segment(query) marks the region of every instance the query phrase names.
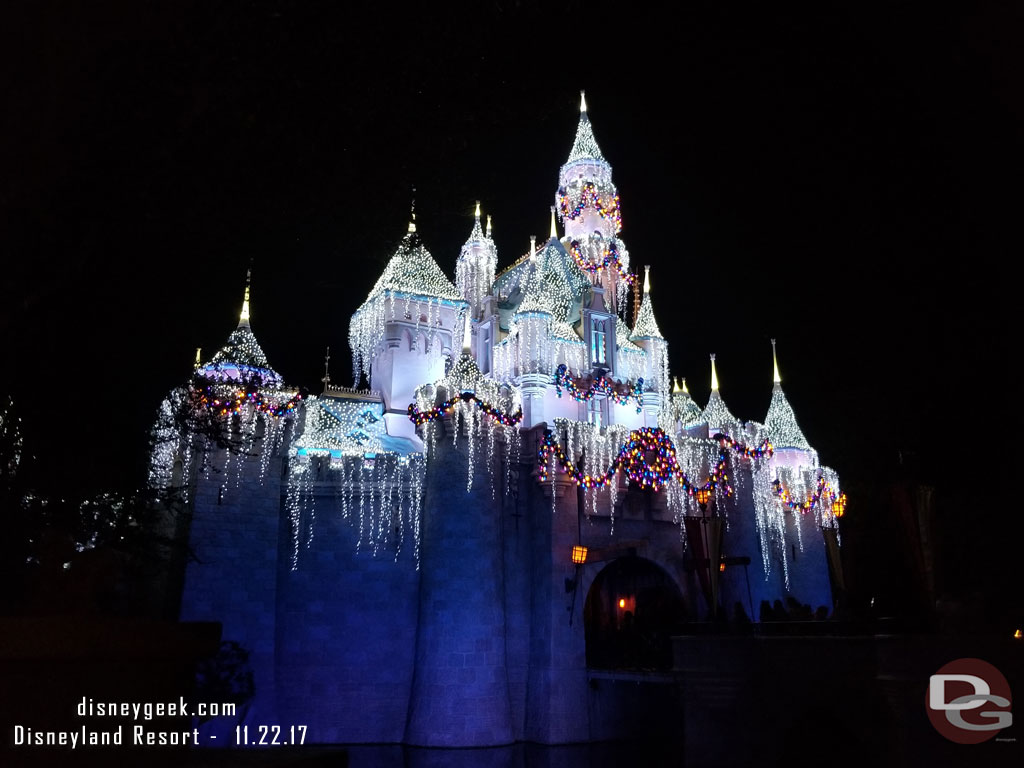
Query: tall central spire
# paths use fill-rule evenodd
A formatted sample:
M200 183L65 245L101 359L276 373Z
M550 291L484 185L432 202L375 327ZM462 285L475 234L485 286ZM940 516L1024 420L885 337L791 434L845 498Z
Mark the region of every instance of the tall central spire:
M245 284L243 304L241 310L238 328L250 328L250 293L251 271L251 264L247 271L246 284Z
M773 353L773 382L777 389L781 383L781 379L776 352L776 341L773 337L771 341Z
M574 142L567 161L569 163L584 159L593 159L605 163L605 159L596 141L588 115L585 97L585 92L581 90L580 117Z

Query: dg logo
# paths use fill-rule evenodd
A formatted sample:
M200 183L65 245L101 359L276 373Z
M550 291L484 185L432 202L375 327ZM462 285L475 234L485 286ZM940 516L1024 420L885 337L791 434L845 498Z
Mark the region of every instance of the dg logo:
M987 662L973 658L962 658L946 664L935 674L931 676L926 694L926 710L931 723L941 735L954 742L964 744L977 744L991 739L1003 729L1012 726L1011 695L1008 683L1000 671Z

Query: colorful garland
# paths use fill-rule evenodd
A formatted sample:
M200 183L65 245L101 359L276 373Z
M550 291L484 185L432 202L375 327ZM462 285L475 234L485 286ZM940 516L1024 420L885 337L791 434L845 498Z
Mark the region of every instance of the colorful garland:
M631 386L628 392L621 394L615 389L615 383L603 375L599 376L596 380L585 389L581 389L569 372L565 364L560 364L556 371L554 383L555 383L557 396L561 399L563 386L567 390L570 396L577 402L585 402L591 400L595 394L604 394L617 404L626 406L632 398L637 402L636 410L637 414L642 413L644 385L643 377L638 378L635 386Z
M476 406L492 419L505 426L516 426L522 421L523 413L520 407L514 414L508 414L480 399L472 392L464 392L443 402L440 406L426 410L419 410L415 403L410 403L407 410L409 418L417 427L442 417L445 412L450 412L453 406L460 400L464 402L474 402Z
M225 394L218 394L214 389L215 385L211 384L197 391L198 404L219 416L236 415L240 414L242 407L247 405L258 411L265 413L277 418L293 411L303 397L300 392L283 402L279 402L265 396L261 390L253 385L242 389L234 389Z
M783 487L780 479L774 480L772 484L777 495L787 509L794 512L799 510L802 514L806 514L813 510L823 497L828 497L830 504L837 505L837 509L833 512L838 518L844 514L847 502L846 493L837 494L835 490L828 484L823 476L819 474L816 490L809 500L801 503L794 501Z
M614 241L610 242L604 253L603 259L600 264L596 264L584 258L580 250L580 241L573 240L570 244L570 252L579 267L590 274L598 274L613 264L617 270L619 275L627 284L631 284L636 279L636 275L627 271L621 263L621 259Z
M571 477L576 484L589 488L603 488L609 483L619 469L624 469L629 479L642 487L657 491L674 478L691 497L703 489L714 493L721 486L726 496L732 495L732 490L725 472L729 448L753 459L772 455L773 447L766 439L758 449L750 449L720 433L713 437L722 443L718 460L707 481L698 486L678 467L675 448L671 439L659 428L645 427L631 432L612 464L603 474L593 476L580 471L568 457L550 432L546 434L538 451L540 480L545 482L549 478L548 460L552 455L556 457L563 471Z
M601 217L614 222L616 234L622 229L620 205L620 198L616 193L607 204L602 201L593 182L588 182L583 185L579 201L570 212L571 201L564 187L559 190L560 209L563 217L572 220L578 218L588 203L592 204Z

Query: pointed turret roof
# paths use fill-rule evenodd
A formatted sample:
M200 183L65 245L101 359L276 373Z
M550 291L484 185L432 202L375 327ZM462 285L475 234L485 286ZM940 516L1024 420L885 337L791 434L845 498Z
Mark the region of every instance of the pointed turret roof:
M250 293L251 267L247 274L242 307L237 328L230 334L225 344L213 356L209 362L196 368L200 376L226 378L242 380L255 379L264 384L281 383L281 376L271 368L266 356L250 327Z
M682 387L673 377L673 389L668 401L668 410L670 419L672 423L678 422L682 429L693 427L704 422L702 410L691 398L685 386L685 378Z
M631 337L631 339L653 338L664 339L655 319L650 294L649 265L645 270L645 276L642 302Z
M711 363L711 394L707 405L703 411L703 417L711 429L723 429L740 421L730 412L719 392L719 387L715 362L715 354L710 355Z
M596 141L588 115L584 92L581 90L580 116L575 139L566 164L585 159L592 159L602 162L606 161Z
M773 376L774 384L771 402L765 420L764 425L769 438L776 448L795 448L803 450L813 450L798 425L793 410L784 394L782 389L775 347L775 340L772 338L773 356Z
M558 267L564 266L557 242L549 241L528 260L532 268L526 280L523 299L515 310L516 314L532 312L552 315L557 320L562 321L566 320L573 305L574 293Z
M420 240L413 221L387 266L369 294L363 306L386 293L403 294L456 301L461 299L456 287L447 277Z

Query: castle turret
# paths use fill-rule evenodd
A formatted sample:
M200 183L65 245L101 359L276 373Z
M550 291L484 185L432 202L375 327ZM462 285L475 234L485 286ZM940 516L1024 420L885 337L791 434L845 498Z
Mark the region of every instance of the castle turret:
M764 423L767 434L776 449L797 449L811 452L811 447L797 423L794 412L783 392L776 352L776 341L772 338L773 360L773 391L770 405Z
M456 285L461 296L469 305L471 318L476 321L489 313L485 303L490 294L495 275L497 256L496 247L489 234L485 234L481 226L481 210L479 200L475 207L474 223L469 237L460 252L456 267Z
M613 313L624 306L633 277L629 272L628 252L618 236L622 226L618 193L612 181L612 168L605 159L596 141L588 114L585 96L581 91L580 117L574 142L567 161L560 169L556 205L565 229L563 244L580 266L588 272L595 286L601 286L606 309Z
M493 348L499 336L499 329L496 304L493 293L497 256L496 246L491 238L491 223L488 215L486 234L481 227L481 208L477 200L472 230L468 239L461 249L456 266L456 285L461 296L469 305L466 323L467 330L472 328L475 341L471 346L477 365L484 374L491 374L492 366Z
M349 335L356 385L364 374L369 378L371 389L380 393L385 405L385 418L388 435L416 438L406 410L418 385L440 379L444 373L445 360L461 342L466 304L455 285L448 279L420 240L413 215L407 233L365 301L351 318Z
M644 377L645 381L644 404L643 408L647 425L656 427L662 402L667 402L669 391L667 340L665 340L655 319L652 300L650 294L651 289L649 267L645 267L645 275L642 300L630 339L634 343L644 349L646 356Z

